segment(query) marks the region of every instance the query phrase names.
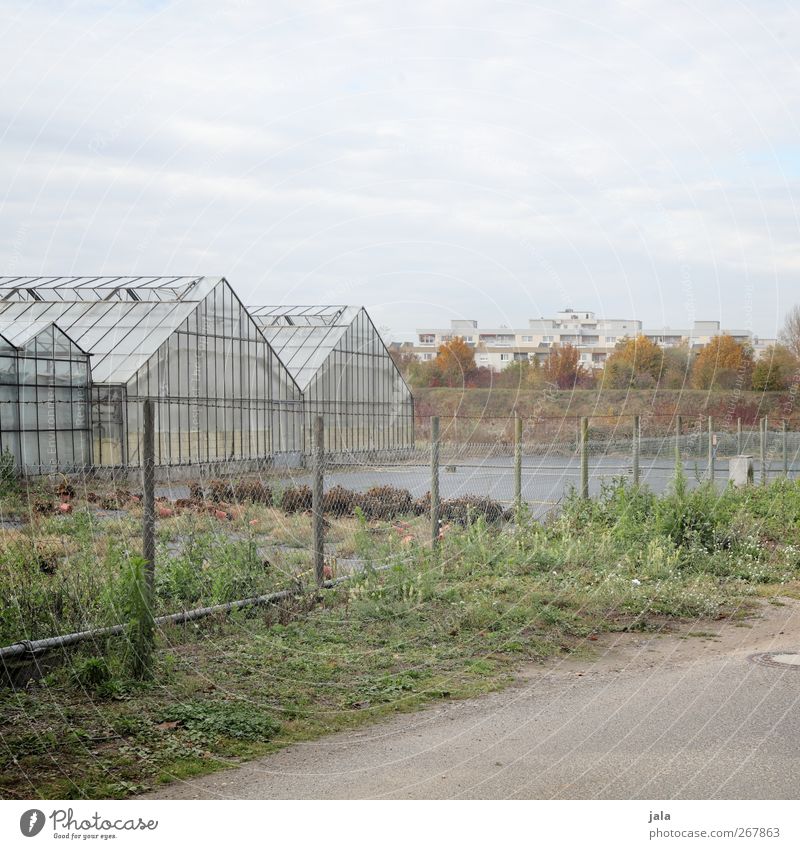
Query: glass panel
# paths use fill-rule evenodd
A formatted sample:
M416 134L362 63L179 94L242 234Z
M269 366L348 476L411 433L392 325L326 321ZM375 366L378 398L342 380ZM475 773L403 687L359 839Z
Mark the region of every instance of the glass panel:
M58 360L54 362L54 383L57 385L69 386L72 380L71 375L71 367L72 363L68 360Z
M17 383L17 356L4 356L0 355L0 384Z
M53 328L54 348L54 352L56 357L68 358L72 356L73 348L71 341L59 328Z
M35 339L36 343L36 351L38 356L43 356L52 355L54 350L53 337L53 327L51 326L46 329L37 335Z
M54 381L54 361L50 359L36 359L37 383L41 385L51 385Z
M80 386L86 386L88 381L88 373L86 361L74 361L72 364L71 377L73 385Z
M19 364L19 373L20 383L32 385L36 383L36 360L31 358L20 358L18 362Z

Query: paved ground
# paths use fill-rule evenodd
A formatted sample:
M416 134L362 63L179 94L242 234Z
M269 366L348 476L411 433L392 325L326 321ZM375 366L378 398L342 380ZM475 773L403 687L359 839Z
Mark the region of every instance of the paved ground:
M514 498L513 457L468 457L452 461L443 459L440 471L440 492L442 498L452 498L468 495L488 496L511 505ZM522 480L522 496L537 518L543 516L565 497L571 488L578 488L580 483L580 463L577 457L524 457ZM390 485L406 489L417 499L430 490L430 468L428 464L403 463L377 464L349 467L337 466L326 471L325 490L338 485L357 491L365 491L373 486ZM598 494L602 485L621 475L631 478L632 470L629 457L591 457L589 485L591 496ZM641 461L641 480L657 494L666 491L674 476L674 462L670 457L656 459L644 457ZM707 478L707 465L704 458L683 461L688 485L693 487ZM188 488L183 481L159 486L156 494L174 498L188 497ZM720 492L728 483L728 460L719 459L715 468L715 482ZM296 470L291 476L281 480L282 484L311 484L311 475L303 470ZM773 480L782 475L782 463L772 462L768 479ZM792 464L790 475L794 480L800 471L796 462ZM755 477L759 480L759 467L756 461Z
M762 617L744 622L699 622L668 635L606 635L593 645L597 654L593 660L567 660L524 670L517 685L503 692L468 701L442 704L358 730L295 746L245 766L162 788L153 798L715 798L796 798L800 787L800 667L782 669L759 665L748 658L752 653L773 650L800 651L800 603L787 600L785 606L765 605Z

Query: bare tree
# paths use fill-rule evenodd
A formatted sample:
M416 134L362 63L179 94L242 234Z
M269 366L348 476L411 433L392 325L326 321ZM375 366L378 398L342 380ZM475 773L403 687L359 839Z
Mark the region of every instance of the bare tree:
M796 305L791 308L787 314L783 328L780 334L780 340L796 357L800 357L800 305Z

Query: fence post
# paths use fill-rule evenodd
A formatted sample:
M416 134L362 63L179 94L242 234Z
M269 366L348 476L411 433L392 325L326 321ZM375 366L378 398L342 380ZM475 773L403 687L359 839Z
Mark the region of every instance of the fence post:
M782 443L783 465L783 471L784 477L788 477L789 466L788 461L788 433L787 422L784 418L782 425Z
M713 483L715 479L715 453L713 441L713 423L712 416L708 415L708 439L707 454L708 474L709 480Z
M742 455L742 422L741 417L737 417L737 455Z
M581 487L581 498L585 499L589 499L589 475L588 452L588 417L581 417L580 463Z
M154 588L155 550L155 515L154 474L155 458L154 417L153 402L147 398L143 403L142 479L143 493L143 551L145 578L150 602Z
M514 497L515 509L517 513L517 520L521 517L522 501L522 419L515 410L514 421L514 485L515 490Z
M767 432L766 427L767 421L765 416L760 423L760 481L762 485L766 485L767 481L766 456L766 440Z
M142 477L143 499L142 549L143 555L141 566L136 568L133 591L136 595L131 604L133 618L130 636L133 652L133 673L135 677L144 679L152 676L154 644L155 540L155 498L154 493L155 457L154 412L152 400L147 399L143 402Z
M323 505L324 493L324 422L322 416L317 416L314 421L313 430L313 475L312 498L313 540L315 581L319 587L324 583L324 509Z
M638 486L640 482L640 419L639 415L634 415L633 420L633 437L632 448L633 460L632 464L633 482L634 486Z
M430 487L431 501L431 531L432 549L438 548L440 531L439 524L440 507L439 498L439 465L440 443L440 424L438 416L431 416L431 483Z

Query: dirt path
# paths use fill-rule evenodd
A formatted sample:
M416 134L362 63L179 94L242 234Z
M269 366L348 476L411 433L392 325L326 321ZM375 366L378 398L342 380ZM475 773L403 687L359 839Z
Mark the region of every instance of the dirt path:
M765 604L759 617L738 621L695 622L671 633L604 635L594 644L595 658L560 660L523 670L516 685L500 693L467 701L447 703L306 744L299 744L245 766L164 787L149 798L796 798L800 784L800 668L776 668L753 663L750 654L774 650L800 651L800 603L785 598L783 606Z

